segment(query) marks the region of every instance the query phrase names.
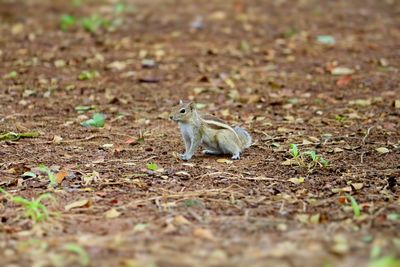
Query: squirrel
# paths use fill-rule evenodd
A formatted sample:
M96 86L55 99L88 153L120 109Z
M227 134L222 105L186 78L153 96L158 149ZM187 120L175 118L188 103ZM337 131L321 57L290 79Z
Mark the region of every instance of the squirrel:
M197 111L196 106L194 102L184 102L180 100L179 104L170 114L170 119L178 123L181 131L185 146L185 153L181 155L181 159L186 161L191 159L197 148L201 145L204 147L203 154L213 155L228 154L232 154L232 159L236 160L240 159L240 153L246 148L251 147L252 141L250 134L244 129L238 126L232 127L222 120L211 115L201 114Z

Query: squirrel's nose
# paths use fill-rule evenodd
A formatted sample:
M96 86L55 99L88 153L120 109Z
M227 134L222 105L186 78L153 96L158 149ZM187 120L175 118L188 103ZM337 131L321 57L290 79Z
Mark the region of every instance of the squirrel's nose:
M173 118L172 114L170 117L171 121Z

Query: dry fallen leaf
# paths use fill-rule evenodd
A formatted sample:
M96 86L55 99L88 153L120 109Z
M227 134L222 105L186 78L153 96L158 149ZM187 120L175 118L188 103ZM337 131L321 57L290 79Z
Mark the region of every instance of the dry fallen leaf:
M299 184L304 183L304 179L305 181L304 177L299 177L301 178L291 178L287 180L295 184Z
M394 103L394 105L396 109L400 109L400 100L395 100Z
M370 106L371 104L371 100L369 99L358 99L350 101L349 100L349 104L351 105L362 106L360 107Z
M347 75L343 76L337 80L336 85L340 87L342 87L346 86L352 81L352 77L350 75Z
M56 176L56 180L57 184L61 184L64 179L68 174L69 173L65 171L61 171L57 173Z
M385 154L390 152L390 150L384 147L380 147L375 149L379 154Z
M336 147L333 149L334 153L339 153L345 151L343 149Z
M105 212L104 214L107 219L110 219L119 217L122 214L115 209L116 208L111 208L111 209Z
M195 230L194 228L193 235L196 237L201 238L207 240L215 240L215 238L211 231L208 229L200 228L196 228Z
M347 187L339 188L334 188L330 190L334 193L345 192L351 192L352 190L351 186L345 186Z
M307 224L309 221L309 217L311 217L307 214L298 214L295 216L296 218L299 222Z
M336 67L332 69L331 72L332 75L349 75L354 73L354 70L349 68L343 67Z
M110 69L118 70L119 71L124 69L128 66L127 65L125 62L119 61L115 61L107 65L107 68Z
M232 160L224 159L226 158L223 158L215 160L219 163L231 164L234 162Z
M180 215L179 215L175 217L174 216L173 223L173 224L177 226L181 225L185 225L190 224L190 220L189 222L184 216Z
M320 221L320 215L318 212L317 214L311 215L309 219L310 223L313 224L318 224Z
M363 187L363 183L352 183L351 185L353 186L355 190L359 190Z
M288 159L284 161L280 164L282 165L289 166L295 163L295 161L291 159Z
M89 199L83 199L81 200L75 201L65 206L65 210L68 211L75 208L87 208L91 206L92 205L92 201Z

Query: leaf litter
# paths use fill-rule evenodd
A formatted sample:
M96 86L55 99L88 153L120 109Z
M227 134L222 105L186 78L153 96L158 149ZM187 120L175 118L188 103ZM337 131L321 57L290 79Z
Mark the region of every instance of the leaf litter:
M5 266L22 261L29 265L63 266L108 265L144 266L142 259L161 265L238 266L254 265L303 266L305 259L310 266L389 266L398 264L398 165L399 151L398 96L398 67L394 60L398 35L394 26L394 1L362 2L361 16L349 16L350 28L343 28L340 24L344 9L350 14L359 12L360 1L314 5L309 0L290 3L299 15L287 17L287 5L282 1L190 2L180 5L177 17L175 6L158 0L149 6L140 4L128 15L130 2L92 3L77 0L72 3L38 2L35 9L27 9L25 4L7 3L0 9L10 15L1 29L0 39L5 45L1 52L0 122L3 127L0 154L1 185L13 196L32 202L42 194L51 193L55 200L50 209L60 214L37 223L24 213L24 207L9 200L3 193L0 197L1 231L11 239L0 239ZM167 120L170 109L180 99L196 100L200 109L222 118L234 126L239 125L249 130L254 140L253 146L243 152L239 161L230 161L229 157L196 154L190 162L181 162L177 155L183 151L183 144L176 126ZM288 152L290 144L297 144L303 163ZM15 14L25 15L24 10L29 10L29 20L14 23ZM38 160L52 172L37 172ZM102 116L91 116L99 110L107 114L107 124ZM43 12L51 13L59 10L57 15L44 19ZM17 134L40 132L32 138ZM381 23L388 26L388 31L379 31ZM156 3L164 12L153 12ZM48 187L54 176L57 186ZM356 31L360 24L369 31ZM84 122L85 128L77 125L75 121ZM27 242L28 237L40 242Z

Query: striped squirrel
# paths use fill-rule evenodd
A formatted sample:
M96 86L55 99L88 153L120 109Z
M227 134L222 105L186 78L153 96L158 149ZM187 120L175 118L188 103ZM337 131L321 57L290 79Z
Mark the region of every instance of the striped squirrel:
M231 154L234 160L240 159L240 153L246 148L251 147L252 141L250 134L245 129L238 127L232 127L223 121L211 115L200 114L197 110L194 102L185 103L181 100L178 106L174 108L170 115L170 119L178 123L180 128L185 145L185 153L181 155L181 160L190 160L198 147L201 145L204 147L203 154L217 155L222 154Z

